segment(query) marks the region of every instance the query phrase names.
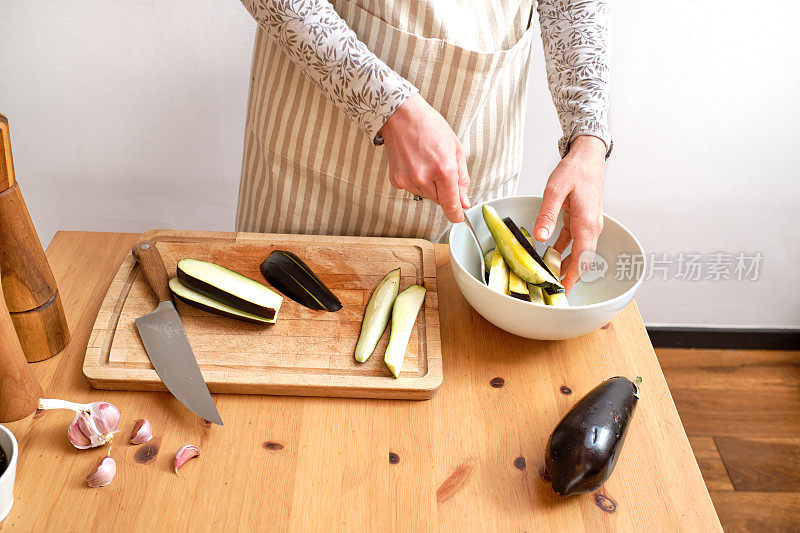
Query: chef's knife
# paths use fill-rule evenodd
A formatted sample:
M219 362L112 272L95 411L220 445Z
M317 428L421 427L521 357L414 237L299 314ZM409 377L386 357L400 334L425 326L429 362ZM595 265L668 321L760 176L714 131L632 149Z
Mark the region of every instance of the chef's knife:
M135 320L136 325L150 360L158 375L169 390L181 403L194 413L211 422L222 425L222 421L203 378L170 294L168 276L159 252L150 242L142 241L133 246L133 255L138 260L148 285L160 303L154 311Z

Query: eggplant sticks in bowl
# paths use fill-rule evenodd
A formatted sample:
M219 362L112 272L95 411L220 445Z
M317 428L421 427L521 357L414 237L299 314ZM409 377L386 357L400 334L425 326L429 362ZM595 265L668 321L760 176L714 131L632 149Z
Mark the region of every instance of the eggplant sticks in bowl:
M560 254L551 247L562 226L561 216L550 242L542 243L531 238L528 229L532 230L543 199L538 196L516 196L497 199L473 206L466 212L486 253L489 272L480 272L480 265L471 236L464 223L453 225L449 238L450 264L459 289L473 308L490 322L504 330L523 337L547 340L558 340L572 338L588 333L610 322L633 298L643 279L645 270L643 249L632 233L609 215L604 215L604 230L598 241L595 269L584 275L567 296L561 284ZM620 267L634 257L642 267L620 273Z

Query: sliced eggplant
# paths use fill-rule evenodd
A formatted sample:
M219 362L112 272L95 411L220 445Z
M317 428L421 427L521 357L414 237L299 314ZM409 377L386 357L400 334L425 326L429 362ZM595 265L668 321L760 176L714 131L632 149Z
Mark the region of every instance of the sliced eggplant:
M546 305L544 298L544 292L541 287L529 283L528 286L530 301L536 303L543 305ZM533 238L529 233L524 227L520 227L520 231L531 246L533 246Z
M553 247L548 247L545 252L543 258L548 265L549 270L558 278L560 278L560 273L561 255ZM543 291L544 300L547 305L568 307L569 305L566 295L564 291L553 292Z
M175 298L193 307L223 316L255 323L267 324L274 323L275 319L268 319L240 310L219 302L186 287L177 277L172 277L169 282L169 287Z
M377 286L371 296L365 311L360 334L355 350L355 359L359 362L365 362L371 355L375 349L388 323L392 308L398 293L400 281L400 267L387 274Z
M569 305L565 292L560 292L548 293L547 290L543 290L543 294L544 300L546 305L568 307Z
M270 320L276 319L283 297L261 283L214 263L191 259L181 259L177 264L177 276L184 286L221 303L248 313Z
M275 250L269 256L260 266L261 271L267 281L282 293L302 305L315 310L325 310L334 313L342 308L341 302L307 265L295 254L289 251Z
M538 263L515 236L499 216L494 208L489 205L483 205L483 212L484 219L495 241L497 248L510 268L516 272L518 276L527 282L535 284L551 283L557 286L561 286L548 270ZM527 243L523 236L522 241Z
M554 491L563 496L594 491L602 485L611 475L622 448L627 429L639 398L638 386L640 378L633 382L623 377L614 377L603 382L580 399L558 424L548 440L545 455L546 468L551 478Z
M544 298L544 291L541 289L542 288L532 284L528 284L529 296L531 302L538 303L542 305L546 305Z
M530 301L530 295L527 283L520 278L513 271L509 271L509 281L508 285L509 295L515 298L526 301Z
M495 250L494 248L484 253L484 263L485 269L484 274L485 282L488 284L489 277L492 259Z
M537 301L546 305L561 306L569 306L564 288L562 287L556 287L551 284L540 284L542 300L534 300L534 291L531 290L531 301ZM560 279L560 265L561 261L560 254L551 247L548 247L543 258L549 271L556 279ZM529 232L523 227L519 229L526 241L533 247L533 239ZM549 253L550 260L547 259Z
M418 314L424 300L426 289L419 285L412 285L400 293L395 300L392 312L390 339L385 354L385 362L395 378L399 377L408 343Z
M489 277L487 284L490 289L501 294L509 294L508 290L509 280L509 268L498 249L495 249L491 262Z
M543 269L549 274L548 278L545 282L536 284L551 292L563 291L564 289L559 280L558 276L551 272L541 257L535 249L533 243L533 239L527 232L523 233L516 225L510 217L505 217L503 221L519 243L539 265Z
M544 263L546 264L548 269L555 277L560 279L561 261L561 254L551 246L548 246L543 256Z

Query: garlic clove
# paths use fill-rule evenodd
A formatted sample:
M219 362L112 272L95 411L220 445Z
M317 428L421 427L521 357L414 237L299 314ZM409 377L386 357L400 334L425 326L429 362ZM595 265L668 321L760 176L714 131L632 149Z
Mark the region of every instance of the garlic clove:
M129 440L133 444L138 445L146 442L152 439L152 424L146 419L138 419L136 421Z
M99 466L91 473L87 476L87 480L89 487L96 488L105 486L111 483L116 473L116 461L108 454L101 462Z
M198 447L193 445L185 445L178 450L175 455L174 466L175 473L179 475L178 471L187 461L200 455L200 451Z
M103 433L97 426L96 417L87 411L82 411L77 413L73 420L73 424L77 423L78 426L85 437L89 439L91 446L89 447L100 447L113 439L113 433Z
M76 449L88 449L94 447L91 442L91 441L82 431L77 421L73 421L68 428L68 439Z
M77 412L72 423L76 423L84 435L91 440L91 435L99 433L89 413L85 411Z
M90 412L97 428L101 433L106 435L115 433L118 429L120 420L120 413L116 406L107 402L96 402L91 405Z

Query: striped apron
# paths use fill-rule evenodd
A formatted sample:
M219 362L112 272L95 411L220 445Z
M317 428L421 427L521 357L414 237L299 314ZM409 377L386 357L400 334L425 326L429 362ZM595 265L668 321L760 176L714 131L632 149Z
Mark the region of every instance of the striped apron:
M419 237L439 242L450 226L440 207L427 199L416 203L408 192L394 189L388 181L388 163L383 147L376 147L289 59L263 30L257 31L247 116L243 165L236 220L236 231L319 234ZM379 0L332 0L335 9L373 53L418 88L422 97L443 115L462 143L471 180L468 195L472 203L515 193L522 160L522 142L530 52L532 0Z

